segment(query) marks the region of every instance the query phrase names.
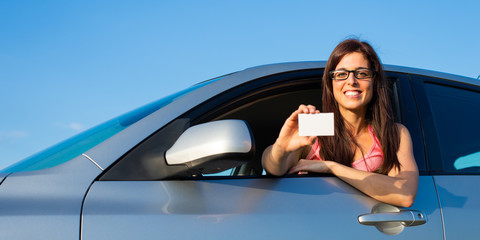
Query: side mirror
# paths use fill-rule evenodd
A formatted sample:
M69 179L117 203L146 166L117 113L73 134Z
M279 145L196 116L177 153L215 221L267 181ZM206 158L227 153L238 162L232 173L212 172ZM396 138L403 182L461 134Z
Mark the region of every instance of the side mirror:
M195 174L208 174L220 172L235 167L239 166L249 161L253 157L255 148L253 136L247 123L242 120L219 120L198 125L188 128L177 140L171 148L166 151L165 158L167 164L173 166L183 165L188 167L188 172Z

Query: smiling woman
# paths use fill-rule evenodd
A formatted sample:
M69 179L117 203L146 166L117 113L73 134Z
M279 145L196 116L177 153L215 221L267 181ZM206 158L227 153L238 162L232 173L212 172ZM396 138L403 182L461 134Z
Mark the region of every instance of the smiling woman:
M267 172L275 175L292 174L301 174L312 172L333 174L375 199L391 204L408 207L413 204L418 189L418 171L413 154L411 139L408 130L403 125L395 123L386 81L381 63L376 53L368 43L354 39L350 39L341 43L335 48L326 65L323 77L323 91L322 112L333 112L335 117L335 133L334 137L299 136L298 131L298 114L315 114L320 112L314 105L301 105L286 121L275 143L264 151L262 161L263 165Z
M340 111L344 117L350 111L360 112L356 114L365 115L367 104L371 101L373 93L373 86L372 79L374 71L369 69L369 63L365 58L363 54L358 52L354 52L344 56L337 66L335 71L330 72L330 76L333 76L333 92ZM354 70L347 70L350 68ZM352 72L355 74L348 74ZM360 79L356 76L362 77Z

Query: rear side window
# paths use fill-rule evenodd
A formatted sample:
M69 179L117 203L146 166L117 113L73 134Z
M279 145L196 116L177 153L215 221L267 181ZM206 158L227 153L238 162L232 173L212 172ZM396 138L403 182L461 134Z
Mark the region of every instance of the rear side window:
M432 83L425 83L425 88L432 112L437 133L439 146L445 172L467 172L480 173L480 110L480 92L472 90L458 88Z

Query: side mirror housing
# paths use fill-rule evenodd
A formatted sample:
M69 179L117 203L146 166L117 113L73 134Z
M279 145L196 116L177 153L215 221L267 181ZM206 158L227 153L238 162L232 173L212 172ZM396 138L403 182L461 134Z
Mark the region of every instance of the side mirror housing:
M200 174L208 174L217 173L235 167L242 165L252 159L255 151L253 136L247 123L242 120L218 120L220 121L209 122L190 127L179 137L172 147L167 150L165 154L165 158L167 165L173 166L186 165L189 173L193 175Z

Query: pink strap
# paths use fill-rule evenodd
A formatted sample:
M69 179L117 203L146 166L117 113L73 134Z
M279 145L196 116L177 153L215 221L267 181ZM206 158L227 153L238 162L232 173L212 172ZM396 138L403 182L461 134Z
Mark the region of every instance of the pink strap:
M313 144L311 149L309 153L306 158L308 160L322 160L320 156L319 149L320 151L320 146L318 140L318 136L315 140L314 144Z

